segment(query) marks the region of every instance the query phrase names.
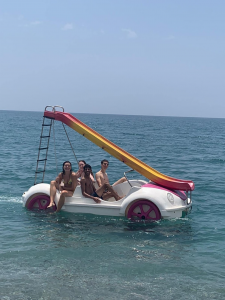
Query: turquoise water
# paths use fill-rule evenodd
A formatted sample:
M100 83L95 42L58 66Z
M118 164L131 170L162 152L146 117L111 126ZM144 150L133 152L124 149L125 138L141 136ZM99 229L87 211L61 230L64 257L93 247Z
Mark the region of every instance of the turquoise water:
M224 211L225 143L224 135L225 119L214 119L108 115L74 114L81 120L129 152L161 172L174 177L193 180L196 186L193 196L193 212L185 219L161 221L154 224L130 224L127 219L84 215L75 215L61 212L57 215L44 212L31 212L22 207L21 195L33 184L43 114L38 112L24 112L0 111L0 221L0 299L123 299L225 299L224 281L225 277L225 260L223 252L225 246ZM107 154L80 135L68 128L68 132L78 159L85 159L93 168L94 172L99 171L101 159L106 158L111 162L108 171L111 183L117 180L129 168ZM56 148L58 171L60 171L62 162L68 159L72 161L74 169L77 169L73 155L61 124L56 122L55 127L56 143L51 139L45 182L49 182L56 174L56 162L54 152ZM142 178L139 174L134 174L134 178Z

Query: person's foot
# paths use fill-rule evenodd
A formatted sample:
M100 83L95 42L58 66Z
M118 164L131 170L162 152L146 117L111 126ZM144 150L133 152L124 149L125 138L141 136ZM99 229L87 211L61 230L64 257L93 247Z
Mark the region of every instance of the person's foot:
M125 195L121 197L119 196L117 200L115 201L118 201L125 197Z
M50 207L55 206L55 203L53 203L55 202L51 203L46 207L48 208L52 208Z

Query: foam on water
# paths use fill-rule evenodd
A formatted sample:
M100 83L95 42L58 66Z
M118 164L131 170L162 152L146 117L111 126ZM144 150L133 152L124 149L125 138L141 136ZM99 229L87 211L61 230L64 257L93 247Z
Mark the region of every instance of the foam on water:
M23 203L22 198L23 197L15 197L1 196L0 198L0 202L15 203Z

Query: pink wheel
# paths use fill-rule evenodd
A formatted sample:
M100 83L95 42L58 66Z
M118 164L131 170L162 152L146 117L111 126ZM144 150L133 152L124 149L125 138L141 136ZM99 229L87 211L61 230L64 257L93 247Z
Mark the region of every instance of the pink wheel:
M127 218L138 221L141 220L149 220L156 221L161 219L161 215L159 210L156 205L151 202L152 201L144 200L139 200L130 205L127 214Z
M26 204L26 207L30 210L37 209L42 210L46 210L48 205L49 205L50 201L50 197L48 195L44 194L33 194L28 200ZM56 210L56 206L55 205L52 207L55 211Z

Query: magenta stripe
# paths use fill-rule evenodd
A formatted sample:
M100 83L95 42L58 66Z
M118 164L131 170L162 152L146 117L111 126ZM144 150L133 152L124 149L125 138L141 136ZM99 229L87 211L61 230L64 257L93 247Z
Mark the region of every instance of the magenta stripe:
M183 200L186 200L187 198L186 194L185 193L185 192L178 190L173 190L157 185L153 183L147 183L149 184L142 185L142 187L153 188L164 190L174 194L179 197Z

